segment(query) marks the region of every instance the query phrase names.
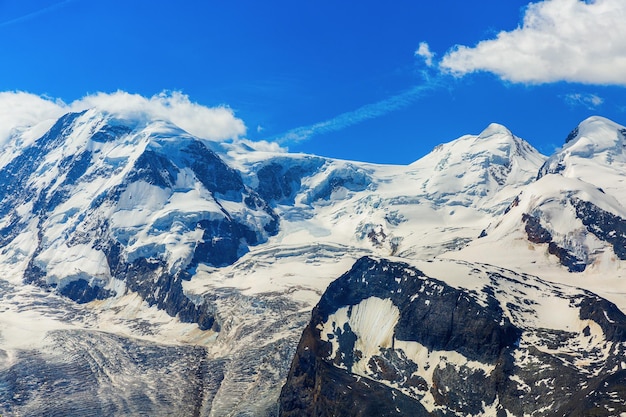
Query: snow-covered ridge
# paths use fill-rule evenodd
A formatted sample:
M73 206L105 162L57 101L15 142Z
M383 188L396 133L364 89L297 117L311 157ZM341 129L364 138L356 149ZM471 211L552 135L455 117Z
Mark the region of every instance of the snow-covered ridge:
M521 189L519 194L512 200L504 215L495 217L490 225L485 230L483 238L473 242L460 252L448 256L475 261L495 262L521 271L545 274L549 272L552 280L569 283L574 282L610 297L621 306L626 306L626 301L608 289L622 278L622 263L626 257L622 249L625 243L624 228L626 224L626 193L623 185L626 178L625 134L626 128L601 117L591 117L583 122L571 133L563 147L550 157L540 169L536 180ZM581 273L579 278L561 273L559 269Z
M525 141L515 136L502 125L492 124L478 135L467 135L449 143L438 146L432 152L411 165L416 170L430 173L423 183L423 190L428 197L442 204L480 207L492 205L502 197L498 195L508 188L530 183L536 174L537 166L542 164L545 158Z

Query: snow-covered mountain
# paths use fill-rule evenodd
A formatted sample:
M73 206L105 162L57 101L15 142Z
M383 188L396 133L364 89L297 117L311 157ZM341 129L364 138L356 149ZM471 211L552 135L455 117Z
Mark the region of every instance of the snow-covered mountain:
M601 117L593 117L584 121L569 134L564 145L541 166L535 181L520 190L504 214L493 218L483 238L475 241L458 253L446 255L452 258L493 263L517 270L542 276L554 281L587 288L613 300L623 309L626 302L621 294L625 278L622 263L626 257L626 194L623 187L626 165L625 128ZM496 263L491 254L498 253ZM564 268L574 274L563 274Z
M0 157L0 391L0 412L4 415L59 414L86 415L299 415L311 394L320 401L308 403L321 415L372 415L372 408L353 409L337 397L350 384L358 398L379 398L392 416L396 407L420 414L546 415L582 404L616 409L610 389L624 385L621 365L626 287L622 278L625 194L619 186L626 176L623 152L624 128L603 118L586 119L569 137L563 148L548 159L504 127L493 123L478 135L467 135L441 146L409 166L379 165L282 152L253 150L241 142L210 142L188 134L168 120L95 108L15 131ZM480 382L484 390L461 389L458 374ZM322 381L327 392L310 391L309 381ZM566 383L583 399L569 401L574 392L557 386ZM610 301L573 287L589 288ZM533 410L537 395L548 397ZM603 398L596 386L607 383Z

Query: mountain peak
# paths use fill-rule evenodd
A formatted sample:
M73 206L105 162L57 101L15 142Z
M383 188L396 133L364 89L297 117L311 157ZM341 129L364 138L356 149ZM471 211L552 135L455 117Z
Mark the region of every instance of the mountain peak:
M478 135L477 139L484 139L496 135L502 135L506 137L513 137L512 132L508 128L503 125L496 123L491 123Z
M528 183L536 177L537 170L543 163L545 158L527 142L515 136L504 126L492 123L478 135L465 135L451 142L438 146L429 154L412 164L414 168L429 173L423 189L430 199L440 203L467 206L481 206L480 200L489 200L502 189ZM498 203L494 206L496 211L503 209L502 204Z
M567 137L565 145L548 159L539 172L538 179L547 174L560 174L566 176L575 176L581 178L590 176L596 177L599 169L617 169L621 171L626 165L626 128L608 119L594 115L580 123Z
M564 149L577 154L587 154L601 152L618 147L620 154L625 140L626 128L608 119L598 116L593 116L586 119L582 122L568 135Z

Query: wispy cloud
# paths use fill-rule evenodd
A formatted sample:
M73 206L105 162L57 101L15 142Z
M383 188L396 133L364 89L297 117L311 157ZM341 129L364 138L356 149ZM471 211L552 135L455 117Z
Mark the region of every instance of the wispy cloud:
M56 119L68 111L67 106L61 101L23 92L0 92L0 147L4 146L10 139L15 132L27 127L31 127L43 121L50 119Z
M49 6L45 7L24 15L6 21L0 22L0 28L20 23L36 18L40 16L51 12L67 5L77 0L64 0L66 1L59 2Z
M585 107L590 110L594 110L600 106L604 103L604 99L594 94L578 93L572 93L564 96L564 100L569 106L576 107L581 106Z
M398 94L383 100L365 105L354 110L346 112L327 120L309 125L296 128L285 133L268 139L276 142L282 145L287 144L296 144L310 139L315 136L341 130L368 120L376 118L406 107L410 105L430 91L439 86L439 81L428 79L424 84L418 85Z

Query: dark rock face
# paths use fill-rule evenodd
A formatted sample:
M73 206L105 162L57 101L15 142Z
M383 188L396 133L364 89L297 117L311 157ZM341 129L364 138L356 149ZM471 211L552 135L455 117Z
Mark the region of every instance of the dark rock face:
M574 198L570 200L576 211L577 216L583 223L589 232L593 234L598 238L612 245L615 253L620 260L626 260L626 220L620 217L601 209L590 202Z
M433 383L437 388L433 389L432 393L435 400L438 404L451 404L456 412L460 412L466 415L479 415L483 410L484 404L493 404L496 398L497 392L497 382L495 378L491 378L485 374L482 370L477 371L468 367L463 367L458 368L452 365L448 365L444 367L437 367L433 373ZM449 387L454 387L454 389L449 389Z
M258 184L256 188L259 195L265 200L282 204L293 204L297 192L299 192L302 186L302 179L307 176L311 175L323 165L323 159L319 158L309 157L302 160L291 161L278 159L260 168L256 173Z
M224 220L203 220L198 223L203 230L203 241L197 245L191 266L195 266L199 263L205 263L213 266L220 267L230 265L242 256L247 251L248 245L254 245L258 243L256 232L245 225L232 221Z
M611 245L616 256L622 260L626 260L626 220L602 209L590 202L574 197L568 200L575 210L576 217L580 219L587 230L601 240ZM522 220L525 224L525 230L529 241L536 243L548 243L548 252L558 258L561 264L567 267L570 272L583 272L587 266L587 261L577 256L571 251L557 244L549 230L543 227L538 217L526 213L522 215Z
M552 241L552 237L551 233L540 224L540 220L538 218L524 213L522 216L522 221L526 223L525 230L527 234L529 241L535 243L548 243Z
M513 346L519 338L520 332L503 315L496 300L490 300L491 309L485 309L465 293L437 280L428 278L421 272L401 263L395 263L384 260L378 261L365 257L357 261L351 270L330 285L313 313L313 321L320 323L327 322L328 316L343 306L355 305L370 297L389 298L400 310L400 317L395 328L395 338L399 340L416 341L430 349L456 351L471 359L492 363L497 361L502 351L508 347ZM418 293L426 296L411 300ZM401 282L396 282L397 277L401 277Z
M133 169L127 178L127 182L131 183L142 180L149 184L158 186L163 188L172 187L175 183L179 169L165 156L150 150L146 150L137 160Z
M550 242L548 246L548 252L558 258L561 264L567 267L569 272L583 272L586 268L586 263L582 260L577 257L566 249L559 246L554 242Z
M618 309L616 305L589 292L587 296L583 298L577 303L580 310L580 318L583 320L592 320L600 326L607 340L618 343L626 340L626 316L622 311Z
M126 281L129 289L138 293L150 306L155 305L172 316L177 316L182 322L197 323L201 330L211 330L219 331L220 327L216 320L213 305L207 300L201 304L195 305L183 292L182 281L186 278L185 274L169 274L162 262L151 262L143 258L139 258L130 265L125 265L124 272L119 276Z
M418 402L397 390L391 389L386 386L375 381L362 379L348 373L324 361L319 360L318 355L322 353L317 350L318 346L311 331L311 327L307 327L303 335L289 375L287 384L282 389L280 399L280 416L291 416L295 417L306 416L368 417L373 416L430 416L426 409Z
M346 325L331 336L338 339L340 352L335 352L334 362L328 358L333 353L330 343L322 340L321 327L339 308L356 305L370 297L390 298L401 314L394 329L394 340L418 342L429 350L441 350L457 352L472 360L493 364L504 362L517 343L521 333L504 315L496 300L487 296L489 308L484 308L469 294L449 286L441 281L429 278L419 271L405 264L373 259L365 257L356 262L352 269L330 285L312 314L312 320L303 335L286 384L281 395L281 415L335 415L339 416L368 415L366 410L375 402L382 409L394 409L396 403L388 400L400 397L389 387L381 384L355 383L358 379L349 372L360 359L354 349L355 338ZM426 382L413 374L419 365L409 360L403 352L381 348L380 355L372 356L370 363L373 375L413 392L419 399L428 389ZM328 385L336 385L335 389L363 397L362 403L344 402L330 409L326 406L337 401L328 394ZM417 398L403 397L405 415L429 415ZM345 368L343 379L336 378L339 368L332 369L333 365ZM452 377L442 369L436 378L447 380ZM467 404L466 411L474 410L476 403ZM472 378L479 380L487 377L472 374Z
M567 267L570 272L581 272L585 270L587 265L585 261L577 257L570 251L560 246L554 242L551 233L541 225L539 218L525 213L522 216L522 221L526 223L525 228L529 241L535 243L548 243L548 252L558 258L561 264Z
M625 410L626 374L621 363L626 347L626 316L612 304L588 292L567 295L552 285L507 271L486 266L466 268L469 275L486 274L486 284L480 293L450 287L445 282L430 278L418 270L402 263L362 258L348 272L331 284L312 314L312 319L303 334L280 398L280 416L329 416L408 415L416 416L483 415L488 409L497 416L534 414L543 416L564 415L618 415ZM366 356L360 349L372 349L364 343L370 336L350 327L352 314L360 314L355 320L365 320L356 307L372 297L391 300L398 312L391 346L379 346L378 351L370 355L366 366L357 366ZM534 298L538 295L562 300L588 326L583 330L533 327L527 319L537 313ZM417 342L426 353L414 357L399 346L408 346L405 342ZM338 320L347 313L348 321L333 324L333 333L327 334L329 320ZM454 352L464 358L459 363L449 359ZM437 364L430 359L441 352L442 358ZM373 335L383 329L369 328ZM371 314L387 314L382 310Z
M187 165L190 166L200 182L204 185L206 189L225 197L226 199L234 201L241 201L242 195L245 191L243 181L239 173L224 163L214 152L210 150L199 141L194 141L182 150L188 157Z
M114 293L96 285L92 286L84 279L77 279L79 280L72 281L60 289L61 294L70 298L80 304L89 302L95 300L95 299L102 300L115 295Z
M576 138L578 136L579 132L579 127L576 127L569 133L565 140L565 142L566 144L570 142Z

